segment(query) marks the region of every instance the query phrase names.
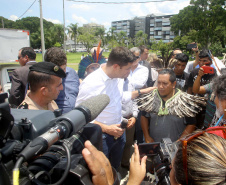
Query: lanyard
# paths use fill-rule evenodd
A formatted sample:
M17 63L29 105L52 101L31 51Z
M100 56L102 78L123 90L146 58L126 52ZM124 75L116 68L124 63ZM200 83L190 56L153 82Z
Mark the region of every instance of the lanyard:
M223 114L219 119L215 125L215 126L219 126L218 125L223 117L225 115Z

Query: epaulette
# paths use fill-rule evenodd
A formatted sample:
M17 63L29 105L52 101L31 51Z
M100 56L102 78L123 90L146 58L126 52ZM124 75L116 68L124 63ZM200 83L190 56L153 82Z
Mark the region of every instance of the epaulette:
M22 104L18 106L18 109L28 109L28 104L25 102L22 103Z

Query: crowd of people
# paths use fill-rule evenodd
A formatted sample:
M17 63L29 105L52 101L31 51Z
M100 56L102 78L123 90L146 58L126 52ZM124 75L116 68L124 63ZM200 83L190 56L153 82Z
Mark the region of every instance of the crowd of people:
M69 112L76 106L93 96L106 93L110 98L110 102L92 123L99 127L102 131L102 140L97 142L102 143L102 151L98 151L93 144L86 140L82 153L93 175L92 179L94 184L118 184L117 173L121 167L130 170L128 184L141 184L146 172L146 157L140 158L137 144L144 143L160 142L164 138L169 138L174 142L178 142L179 148L173 161L170 176L171 184L226 184L226 156L225 152L226 146L226 113L226 74L223 68L217 76L218 67L213 64L214 58L206 49L199 51L197 47L192 49L196 57L194 61L188 63L189 57L178 48L173 50L167 62L163 63L162 59L153 54L149 54L148 47L142 46L129 49L125 47L114 47L110 53L107 61L102 55L103 50L99 46L91 49L89 56L82 56L79 65L78 73L73 69L67 66L67 58L65 53L59 48L54 47L47 50L43 62L35 62L36 54L32 48L26 47L19 49L18 60L21 66L12 72L12 85L9 97L9 103L12 108L43 110L52 110L61 109L62 114ZM128 123L126 128L121 128L121 124L125 119ZM135 149L131 157L132 144Z

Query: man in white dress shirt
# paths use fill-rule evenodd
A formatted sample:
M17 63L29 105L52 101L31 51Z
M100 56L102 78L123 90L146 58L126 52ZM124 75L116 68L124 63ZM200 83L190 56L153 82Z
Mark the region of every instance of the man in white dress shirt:
M132 100L125 104L122 104L122 116L127 119L128 119L128 124L126 130L126 142L125 146L121 163L121 166L125 168L129 169L129 160L131 156L131 147L134 142L135 126L138 116L138 108L136 104L137 103ZM149 73L148 68L139 64L140 58L140 50L138 47L134 47L129 50L135 55L136 60L133 63L130 72L129 76L125 79L124 86L124 91L128 91L129 90L131 91L140 89L145 87L147 82ZM141 128L141 133L143 137L143 134L142 130Z
M123 92L124 78L128 77L133 63L136 59L134 55L127 48L123 47L115 47L111 52L109 56L108 60L106 64L102 64L99 69L98 69L85 78L81 84L79 89L79 93L77 99L76 106L90 97L95 96L99 94L107 94L110 98L110 102L108 105L99 115L92 123L98 124L102 129L103 149L104 154L108 157L113 167L118 170L122 156L123 149L125 144L125 138L124 129L120 128L120 124L122 120L122 103L130 100L135 98L141 94L147 93L153 89L145 89L134 91Z

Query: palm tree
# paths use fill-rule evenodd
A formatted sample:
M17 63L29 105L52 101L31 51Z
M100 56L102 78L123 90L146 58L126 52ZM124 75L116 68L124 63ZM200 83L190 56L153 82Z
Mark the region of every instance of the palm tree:
M72 22L68 27L69 33L71 33L71 40L73 37L75 44L75 52L76 50L77 37L78 27L78 23L73 24Z

